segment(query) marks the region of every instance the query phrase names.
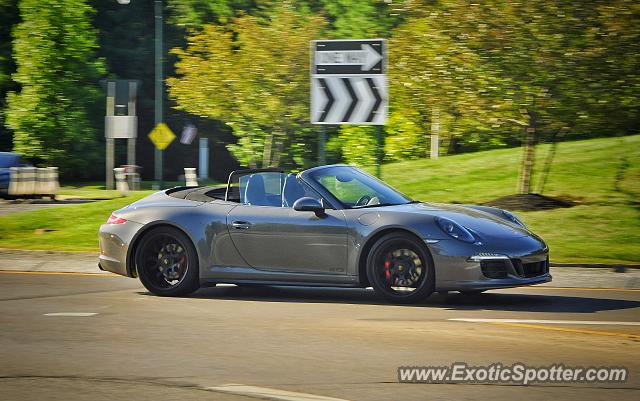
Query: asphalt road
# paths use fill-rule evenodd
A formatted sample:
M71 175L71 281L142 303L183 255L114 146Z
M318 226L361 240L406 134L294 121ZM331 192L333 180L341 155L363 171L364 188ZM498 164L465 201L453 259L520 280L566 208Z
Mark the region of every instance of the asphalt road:
M618 324L640 321L640 290L570 289L544 287L496 291L478 296L436 295L420 306L398 306L384 303L368 290L289 288L278 287L242 288L231 286L203 289L190 297L169 299L152 296L135 280L108 275L0 272L0 397L4 400L110 400L120 399L179 400L249 400L258 398L323 400L327 397L350 400L559 399L563 400L632 399L640 398L640 326ZM567 366L624 366L630 370L629 382L622 384L539 384L528 386L477 384L398 384L397 371L398 366L450 365L456 361L476 365L524 363L535 367L561 363ZM466 322L449 319L529 319L543 322ZM548 324L544 320L559 320L571 322ZM606 323L588 326L584 321Z

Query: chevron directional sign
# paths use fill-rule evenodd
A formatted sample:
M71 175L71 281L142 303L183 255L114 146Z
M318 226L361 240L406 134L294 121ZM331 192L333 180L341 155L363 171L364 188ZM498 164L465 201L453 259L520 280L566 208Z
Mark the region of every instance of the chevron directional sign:
M384 125L386 121L388 105L386 69L386 41L382 39L369 39L367 40L332 40L312 41L311 86L311 123L316 124L355 124Z

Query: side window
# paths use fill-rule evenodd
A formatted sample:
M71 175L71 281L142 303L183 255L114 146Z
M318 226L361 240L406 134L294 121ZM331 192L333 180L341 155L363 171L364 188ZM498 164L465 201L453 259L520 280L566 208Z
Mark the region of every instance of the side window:
M247 205L260 206L267 206L282 207L282 193L284 182L284 174L275 172L265 172L263 173L257 173L240 177L239 182L240 202Z
M258 206L286 207L291 208L296 201L303 197L310 197L318 200L324 204L327 208L332 208L312 187L297 178L296 174L286 174L278 172L258 172L252 174L240 175L233 179L229 187L228 200L234 202L238 202L244 205Z

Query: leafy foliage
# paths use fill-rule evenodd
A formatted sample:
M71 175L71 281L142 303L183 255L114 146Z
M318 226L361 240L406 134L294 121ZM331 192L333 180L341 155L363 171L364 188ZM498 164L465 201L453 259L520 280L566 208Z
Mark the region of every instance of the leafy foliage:
M202 31L191 35L187 49L174 49L174 53L180 58L175 67L179 77L167 79L171 96L178 102L178 108L199 115L219 119L231 126L239 140L238 144L228 146L240 161L249 165L264 165L293 164L296 155L288 152L297 143L304 143L309 140L302 129L308 123L309 63L308 48L310 40L319 36L325 25L323 18L304 16L287 4L275 9L272 15L264 22L253 16L244 16L234 19L234 23L228 26L206 25Z
M15 64L12 56L11 29L19 20L19 13L17 5L17 0L0 0L0 151L7 151L12 149L12 133L4 124L6 103L5 98L8 91L15 90L16 84L11 80L11 75L15 70Z
M21 85L21 91L9 93L8 100L7 123L15 132L14 142L16 151L42 160L43 164L58 166L64 176L82 178L96 172L100 153L98 132L90 119L90 115L103 115L97 108L99 96L98 81L104 72L103 62L95 57L96 33L89 22L92 10L83 0L21 0L20 5L21 23L15 27L14 54L17 65L17 71L12 78Z
M376 147L375 128L371 126L344 125L341 126L338 134L329 140L327 146L329 153L338 154L347 163L360 166L368 166L376 163Z
M171 95L177 109L167 112L167 120L179 115L181 119L215 120L209 135L226 144L240 162L247 165L277 164L302 167L316 163L317 128L308 124L308 40L377 37L389 39L390 118L385 129L385 161L410 159L428 156L432 122L438 120L444 153L519 145L527 127L537 141L553 138L561 129L565 138L638 133L640 129L640 4L632 0L598 0L590 2L532 0L520 3L503 0L471 3L461 0L165 0L165 44L176 49L164 61ZM15 148L53 165L95 166L101 137L94 127L102 127L102 111L90 111L98 104L94 84L105 71L97 57L94 25L100 32L100 55L106 58L111 76L140 79L144 88L139 100L140 132L149 132L153 118L153 4L136 0L124 7L113 1L68 1L0 0L0 98L9 90L10 111L0 99L0 119L6 116L5 125L15 128ZM374 163L372 128L343 126L329 129L328 158L361 164ZM222 122L237 136L237 143L228 143L217 123ZM9 130L0 127L0 149L11 146ZM150 144L142 138L140 147L143 158L151 155ZM80 170L92 176L97 168ZM16 11L19 4L23 23Z

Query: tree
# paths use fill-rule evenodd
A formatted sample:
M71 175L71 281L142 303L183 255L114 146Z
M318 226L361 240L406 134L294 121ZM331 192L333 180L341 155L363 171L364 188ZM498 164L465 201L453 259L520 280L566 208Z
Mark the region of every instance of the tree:
M402 19L401 14L393 10L399 6L391 1L377 0L300 0L295 2L301 10L308 9L309 13L325 15L329 25L327 33L330 38L341 39L360 39L376 37L388 38L391 31Z
M389 46L390 52L389 72L392 121L407 119L422 129L425 134L421 141L427 142L433 120L442 127L441 135L447 138L455 135L462 136L471 131L475 132L490 131L498 124L498 116L506 111L505 102L494 95L499 77L473 48L472 37L461 29L462 14L453 12L467 8L461 1L448 1L440 3L409 2L406 7L410 16L394 30ZM395 128L390 127L389 133L393 134ZM429 147L421 147L426 151Z
M170 14L169 23L194 31L200 30L204 25L212 23L219 24L225 24L231 21L239 12L243 12L253 15L259 15L274 7L277 2L276 0L168 0L168 7Z
M14 53L17 69L13 79L21 85L20 91L9 93L7 119L8 125L15 131L14 148L27 156L41 159L44 164L58 166L64 177L84 178L102 169L98 160L102 150L98 145L102 135L91 122L90 116L100 113L98 81L104 73L103 62L95 56L96 42L96 33L90 22L92 10L84 0L21 0L20 5L21 23L15 28Z
M637 129L640 60L638 45L640 36L637 21L640 14L640 6L628 0L608 0L589 2L531 0L517 3L504 0L474 3L458 0L407 0L406 7L409 17L395 30L391 44L390 84L393 112L408 115L415 112L424 131L428 133L431 116L436 115L445 120L444 131L471 139L484 132L501 137L497 142L511 142L515 139L525 145L519 189L521 193L530 193L535 144L541 138L553 138L560 129L572 136L627 132Z
M0 0L0 151L7 151L12 149L12 133L5 125L4 116L6 105L5 97L8 92L16 89L16 83L11 79L11 75L15 70L15 63L12 56L11 30L19 22L19 13L17 4L17 0Z
M636 3L629 0L585 2L532 0L519 3L504 1L480 4L458 12L466 34L473 37L472 48L500 77L498 93L510 99L512 114L518 114L515 119L501 118L522 125L524 151L519 193L530 193L535 144L542 138L553 138L561 130L570 137L633 132L629 124L637 126L639 107L637 93L640 81L640 60L638 44L640 33L637 23L640 9Z
M173 49L178 58L176 65L177 77L167 79L170 94L177 103L177 108L195 114L224 121L239 139L237 145L229 145L230 149L240 162L249 165L305 165L311 148L307 144L313 140L308 124L309 96L309 41L318 37L326 24L322 18L305 16L296 11L288 2L275 9L268 19L263 20L247 15L234 19L233 24L227 26L207 25L200 31L189 37L187 49Z

